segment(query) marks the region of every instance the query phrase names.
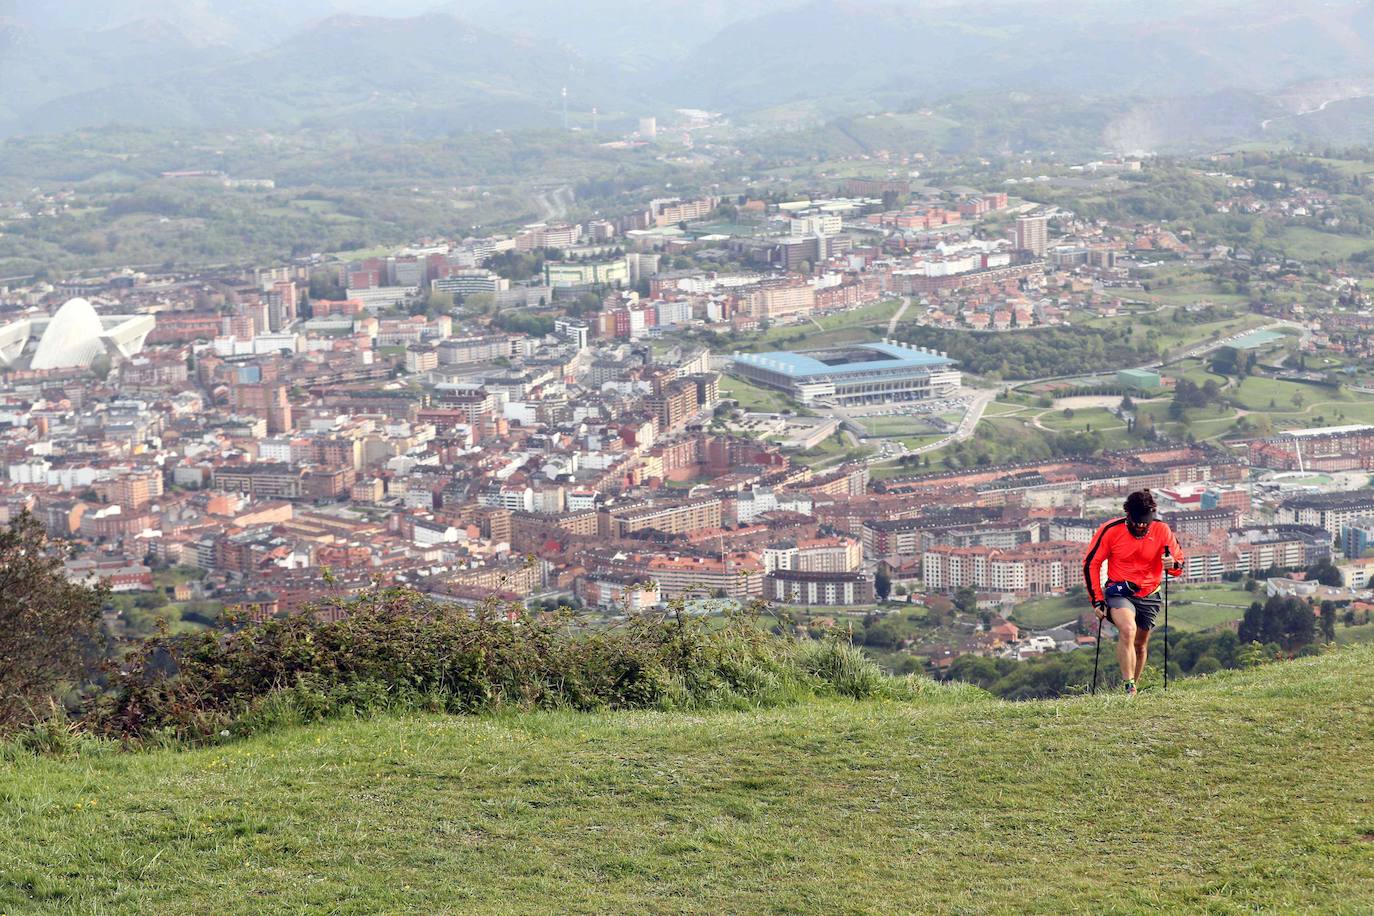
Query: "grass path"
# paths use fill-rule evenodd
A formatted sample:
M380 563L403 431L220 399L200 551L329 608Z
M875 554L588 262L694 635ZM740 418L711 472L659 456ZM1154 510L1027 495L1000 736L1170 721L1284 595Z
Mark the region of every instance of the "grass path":
M1358 913L1374 908L1374 737L1374 646L1180 684L1166 694L1009 704L937 690L928 701L900 703L829 701L769 711L727 713L527 714L489 718L425 717L330 722L201 750L0 762L0 910L60 913L424 912L429 913L754 913L1311 911Z

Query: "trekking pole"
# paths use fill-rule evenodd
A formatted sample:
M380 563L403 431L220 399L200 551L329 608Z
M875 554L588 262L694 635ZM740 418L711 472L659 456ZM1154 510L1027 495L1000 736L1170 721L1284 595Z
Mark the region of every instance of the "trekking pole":
M1169 674L1168 668L1169 644L1168 612L1169 602L1168 595L1170 574L1167 568L1163 570L1164 582L1164 687L1167 691ZM1169 547L1166 545L1163 550L1165 560L1171 559Z
M1094 671L1090 695L1095 695L1098 678L1098 674L1103 618L1099 618L1099 622L1097 630L1096 647L1094 659Z

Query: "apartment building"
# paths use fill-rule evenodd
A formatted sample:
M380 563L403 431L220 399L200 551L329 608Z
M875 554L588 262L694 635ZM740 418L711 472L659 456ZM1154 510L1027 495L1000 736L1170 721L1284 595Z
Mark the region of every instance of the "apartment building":
M1278 508L1277 520L1282 523L1301 525L1313 525L1326 529L1333 536L1340 534L1343 527L1356 523L1362 518L1374 515L1374 491L1363 490L1350 492L1316 494L1294 497L1283 501Z
M304 492L303 472L285 464L266 463L214 468L211 487L220 491L243 493L262 499L297 499L302 497Z
M848 573L860 569L862 562L862 546L857 538L839 536L780 542L768 546L764 552L765 569L770 573L781 570L814 573Z
M765 579L764 598L780 603L803 606L848 606L873 604L875 597L872 578L859 572L825 571L807 571L787 569L777 569L768 573Z
M1041 215L1028 215L1017 217L1015 225L1014 234L1015 248L1029 252L1038 257L1044 257L1048 249L1048 217Z
M272 434L287 432L293 428L292 406L289 400L287 384L279 383L263 383L259 384L235 384L230 387L230 403L236 409L266 419L268 432Z
M722 518L721 510L722 504L719 498L707 498L666 505L660 504L638 506L625 509L611 509L605 511L606 529L604 533L616 538L624 538L636 532L651 529L670 534L683 534L696 530L720 527Z
M698 557L652 556L640 568L648 579L657 583L664 599L681 596L702 597L710 595L723 596L742 601L762 596L764 572L761 562L756 554L748 553L730 556L725 559Z
M1023 595L1051 593L1062 591L1081 574L1082 548L1078 543L1046 542L1008 550L1002 548L937 546L925 550L922 555L922 577L926 588L936 591L952 591L965 587L972 587L978 590Z
M815 310L816 291L814 287L802 280L782 280L763 283L740 297L747 300L747 312L757 319L782 320L806 316Z

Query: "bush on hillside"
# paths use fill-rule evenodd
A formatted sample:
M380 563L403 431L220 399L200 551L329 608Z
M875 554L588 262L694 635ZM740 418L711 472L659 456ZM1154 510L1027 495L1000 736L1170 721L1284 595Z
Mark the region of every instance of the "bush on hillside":
M349 601L344 619L326 623L309 614L250 625L232 631L158 636L141 642L109 675L110 688L90 701L84 713L85 724L97 734L124 739L198 739L228 729L244 733L282 719L309 720L351 711L402 709L471 712L503 707L601 709L731 707L776 704L809 692L868 697L878 690L883 680L876 667L849 646L807 647L776 639L742 618L710 631L701 619L684 614L638 618L613 629L577 633L569 614L534 614L519 605L491 601L474 610L440 603L403 589L382 589Z
M832 687L837 693L854 698L864 698L876 695L881 692L885 677L874 661L854 645L832 639L821 642L802 643L797 654L798 662L802 670Z
M25 511L0 532L0 733L30 724L49 715L64 694L90 672L102 653L101 609L106 592L67 580L58 547L48 539L40 524Z

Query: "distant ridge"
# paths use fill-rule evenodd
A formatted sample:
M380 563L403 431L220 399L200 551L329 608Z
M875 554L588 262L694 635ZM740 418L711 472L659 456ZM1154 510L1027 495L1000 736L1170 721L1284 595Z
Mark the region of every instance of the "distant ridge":
M321 0L278 7L267 0L229 0L149 6L129 0L66 0L55 14L36 0L20 0L0 26L0 136L114 125L191 128L342 126L441 134L457 131L559 126L562 88L567 86L574 125L588 126L595 106L607 131L631 129L638 116L675 107L707 108L747 120L751 113L795 106L833 115L927 107L960 97L1028 93L1075 106L1089 101L1127 119L1113 133L1151 137L1141 148L1169 147L1179 117L1194 121L1203 138L1260 139L1306 135L1344 136L1339 103L1359 95L1350 86L1374 79L1374 5L1368 0L1294 5L1280 0L1022 3L1003 0L972 4L888 0L771 0L750 8L720 2L597 0L565 5L549 0L472 0L413 16L421 0ZM1339 85L1320 125L1281 115L1304 110L1310 90ZM1207 119L1187 117L1205 99Z

